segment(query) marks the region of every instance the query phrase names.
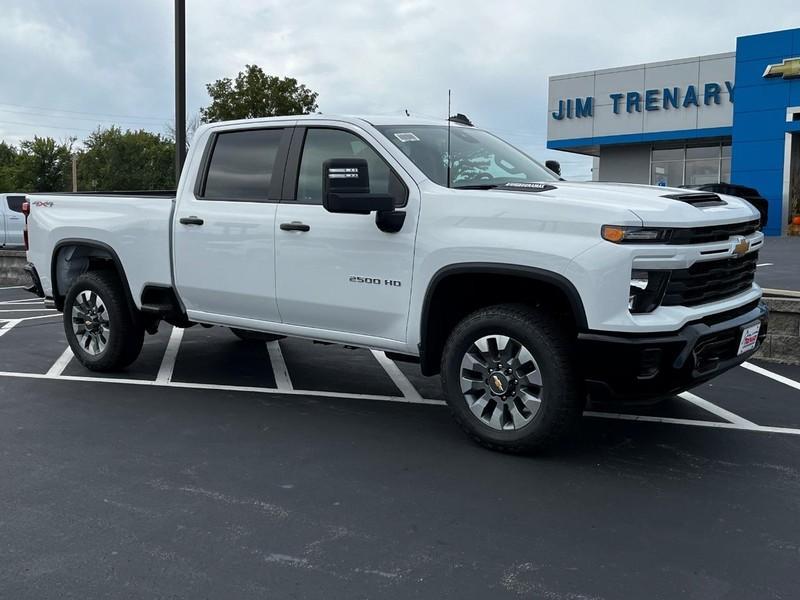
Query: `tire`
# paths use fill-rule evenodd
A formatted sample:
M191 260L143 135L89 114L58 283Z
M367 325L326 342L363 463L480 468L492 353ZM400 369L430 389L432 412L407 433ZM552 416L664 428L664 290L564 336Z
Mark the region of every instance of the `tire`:
M551 448L567 438L579 420L586 401L585 387L578 370L575 355L575 342L555 318L543 310L522 305L509 304L486 307L467 316L454 329L448 339L442 356L441 377L448 404L455 419L471 438L488 448L511 453L531 453Z
M264 342L276 341L284 338L285 336L278 335L236 328L230 328L231 332L243 341Z
M129 305L122 283L113 271L91 271L78 277L69 290L65 299L63 318L66 337L75 356L87 369L104 372L119 370L129 365L137 359L141 351L144 337L144 325ZM85 325L86 321L92 321L90 328Z

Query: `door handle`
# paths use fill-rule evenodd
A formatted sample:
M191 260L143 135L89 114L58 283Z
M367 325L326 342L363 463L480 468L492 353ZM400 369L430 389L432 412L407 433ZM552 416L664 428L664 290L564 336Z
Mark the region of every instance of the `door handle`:
M297 221L292 221L294 222L280 224L280 229L286 231L299 231L306 232L310 230L310 226L301 222Z
M200 226L204 224L204 220L195 216L188 217L184 217L179 220L180 224L189 225L196 225Z

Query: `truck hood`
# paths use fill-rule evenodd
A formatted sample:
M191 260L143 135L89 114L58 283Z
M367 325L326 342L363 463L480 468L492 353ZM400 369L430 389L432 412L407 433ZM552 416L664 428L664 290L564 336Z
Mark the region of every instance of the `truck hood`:
M558 181L542 185L536 184L514 184L496 189L510 192L529 193L533 196L540 194L567 203L573 202L580 206L589 204L632 211L646 226L683 227L726 224L758 219L759 212L747 202L736 197L684 189L632 184L593 182L576 182ZM527 189L524 185L532 185ZM714 195L719 201L714 201Z

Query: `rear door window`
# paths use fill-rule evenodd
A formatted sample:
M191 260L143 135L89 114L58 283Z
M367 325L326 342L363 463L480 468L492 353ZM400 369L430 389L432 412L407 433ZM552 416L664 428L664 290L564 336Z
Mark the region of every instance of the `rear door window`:
M207 200L230 200L263 201L267 200L281 140L284 129L261 129L227 132L217 134L211 156L206 177L201 196Z
M22 205L25 200L25 196L7 196L6 200L8 208L13 212L22 213Z

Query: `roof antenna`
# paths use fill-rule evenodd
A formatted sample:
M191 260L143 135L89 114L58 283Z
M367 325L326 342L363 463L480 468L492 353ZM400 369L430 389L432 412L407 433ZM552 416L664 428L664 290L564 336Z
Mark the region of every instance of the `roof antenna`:
M451 91L452 90L448 89L448 100L447 123L447 187L450 188L451 186L451 123L450 117L451 111Z

